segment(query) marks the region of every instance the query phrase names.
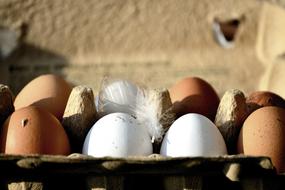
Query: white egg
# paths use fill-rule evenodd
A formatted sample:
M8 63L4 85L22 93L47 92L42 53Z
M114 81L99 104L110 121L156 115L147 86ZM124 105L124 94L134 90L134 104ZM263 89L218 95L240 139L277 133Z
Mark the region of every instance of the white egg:
M189 113L178 118L171 126L167 132L163 140L161 148L160 153L165 156L176 157L203 156L218 156L227 154L226 144L219 130L209 119L202 115L194 113Z
M96 157L102 157L109 156L116 157L139 156L146 156L152 154L152 147L151 138L146 128L138 125L136 119L130 115L125 113L113 113L107 115L103 117L94 124L87 135L83 147L83 154L90 155Z

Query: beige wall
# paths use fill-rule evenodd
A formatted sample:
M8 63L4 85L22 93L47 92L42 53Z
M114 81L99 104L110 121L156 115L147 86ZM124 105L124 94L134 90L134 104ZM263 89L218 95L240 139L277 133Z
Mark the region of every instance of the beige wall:
M228 88L237 88L248 92L260 88L268 87L259 83L265 79L273 63L285 52L285 14L283 8L277 5L258 0L225 0L217 1L205 0L201 1L189 0L135 0L131 1L125 0L87 0L83 1L59 0L6 0L0 2L0 26L6 27L18 34L20 41L20 47L8 58L1 61L0 72L2 83L8 83L16 93L26 82L37 75L48 72L62 74L70 81L76 84L85 84L92 87L97 91L104 76L120 78L126 78L153 88L160 87L169 87L180 78L193 75L202 77L211 83L221 95ZM226 49L217 43L213 35L213 22L216 17L221 20L240 19L241 23L236 34L233 48Z

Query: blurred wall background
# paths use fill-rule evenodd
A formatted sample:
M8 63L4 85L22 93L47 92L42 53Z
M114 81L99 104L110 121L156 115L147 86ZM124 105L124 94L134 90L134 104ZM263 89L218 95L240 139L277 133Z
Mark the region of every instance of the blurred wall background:
M74 84L84 84L92 87L96 93L100 87L101 81L105 77L129 79L151 88L169 87L178 80L186 76L200 76L212 84L219 94L223 94L225 90L236 88L248 92L259 89L271 90L285 97L285 89L283 89L285 70L285 18L285 0L275 1L249 0L222 0L218 1L204 0L199 1L191 0L107 0L103 1L97 0L72 1L68 0L6 0L0 2L0 48L1 52L0 67L0 83L8 84L16 94L28 81L36 76L46 73L58 73Z

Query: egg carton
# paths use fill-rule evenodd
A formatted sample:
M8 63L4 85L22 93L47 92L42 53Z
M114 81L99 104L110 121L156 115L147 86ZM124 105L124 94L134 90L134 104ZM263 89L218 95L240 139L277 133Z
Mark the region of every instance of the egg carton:
M20 189L75 189L110 190L151 189L174 190L197 189L281 189L285 186L282 182L284 176L277 175L270 159L266 157L253 157L238 155L218 157L192 157L168 158L154 154L147 157L111 158L112 157L96 158L80 154L72 154L68 156L32 155L27 156L15 155L8 155L0 154L0 164L1 172L0 177L1 189L7 189L11 190Z
M283 175L277 173L269 157L253 157L241 155L232 155L217 157L186 157L170 158L155 154L145 157L137 157L115 158L110 157L96 158L80 154L72 154L68 156L34 155L14 155L0 154L0 167L6 172L0 175L1 189L117 189L211 189L215 188L256 189L282 189L283 185L282 183ZM242 92L238 90L229 90L224 95L221 100L216 117L216 124L225 138L229 150L236 139L238 130L245 117L256 108L249 109L246 103L245 98ZM75 86L72 91L68 101L64 115L63 125L75 129L81 126L89 126L94 115L94 104L93 93L90 88L83 86ZM8 87L1 85L0 90L1 111L0 118L2 123L13 111L13 96ZM73 136L72 145L82 147L82 137L78 138ZM156 92L162 96L161 100L168 99L167 92ZM69 135L76 134L76 131L69 131ZM166 105L162 103L162 108Z

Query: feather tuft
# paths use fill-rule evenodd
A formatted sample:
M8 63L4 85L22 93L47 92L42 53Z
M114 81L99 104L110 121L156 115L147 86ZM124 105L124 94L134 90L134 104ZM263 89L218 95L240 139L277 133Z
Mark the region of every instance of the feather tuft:
M153 143L161 141L166 130L163 126L166 120L166 115L169 115L162 112L162 101L163 97L161 95L158 91L146 89L141 87L126 80L119 80L111 81L105 80L99 93L98 100L98 113L101 117L108 114L116 112L122 112L127 113L135 117L139 125L147 129L149 133Z
M158 94L153 91L144 89L139 89L137 94L136 101L136 106L134 112L139 124L143 127L147 127L148 131L152 138L152 142L157 141L161 141L163 137L165 131L161 123L160 122L161 116L162 118L161 109L162 109L161 104L161 98Z
M98 103L97 101L98 106L97 106L99 116L101 117L108 114L116 112L120 112L127 113L134 116L134 111L133 113L134 108L136 105L136 99L138 88L136 85L126 80L118 80L110 81L106 79L104 80L103 80L101 89L98 96Z

